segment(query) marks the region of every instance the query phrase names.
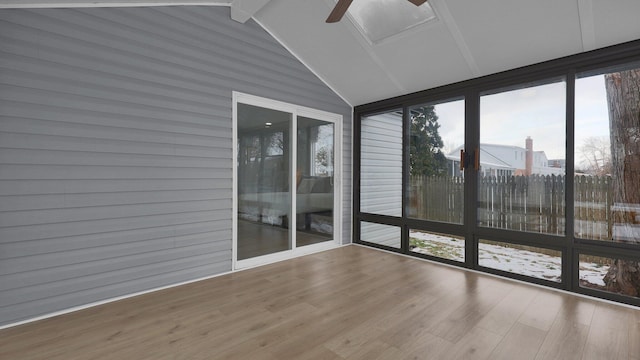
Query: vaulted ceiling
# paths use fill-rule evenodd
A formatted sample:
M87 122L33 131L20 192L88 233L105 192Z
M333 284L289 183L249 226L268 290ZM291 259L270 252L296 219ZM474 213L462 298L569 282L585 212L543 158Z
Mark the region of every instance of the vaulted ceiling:
M0 7L138 6L183 5L207 5L230 6L232 19L242 22L252 18L268 31L351 105L357 105L481 76L633 40L640 39L640 0L428 0L438 19L373 45L365 39L348 16L336 24L325 24L325 19L335 4L335 0L283 0L163 1L110 0L106 1L0 0Z

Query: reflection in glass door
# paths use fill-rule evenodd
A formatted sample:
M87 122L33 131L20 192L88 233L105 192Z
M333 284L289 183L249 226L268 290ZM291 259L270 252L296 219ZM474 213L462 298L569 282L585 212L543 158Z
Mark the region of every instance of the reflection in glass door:
M291 158L290 137L292 125L292 114L251 105L238 103L237 108L237 166L238 226L237 259L241 260L291 249L292 241L290 230L291 208L290 180Z
M296 246L304 246L334 239L334 123L300 116L297 119L297 142L296 199Z

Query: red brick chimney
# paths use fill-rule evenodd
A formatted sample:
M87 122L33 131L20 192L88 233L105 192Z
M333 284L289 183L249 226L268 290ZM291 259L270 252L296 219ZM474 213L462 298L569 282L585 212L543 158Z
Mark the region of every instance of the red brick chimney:
M525 168L525 175L528 176L532 174L533 162L533 141L529 135L525 140L526 146Z

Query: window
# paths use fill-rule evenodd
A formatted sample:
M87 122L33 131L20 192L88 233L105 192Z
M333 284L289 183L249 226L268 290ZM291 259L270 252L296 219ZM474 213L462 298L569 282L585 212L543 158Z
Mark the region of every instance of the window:
M394 248L401 248L401 230L399 227L374 223L366 222L360 222L360 235L362 240L371 243Z
M565 171L561 168L548 168L539 166L534 160L535 156L565 159L566 87L564 80L560 79L541 84L522 85L514 89L503 89L482 95L480 99L480 147L479 164L485 171L478 181L478 225L485 227L559 235L563 235L565 231ZM516 161L510 161L509 149L519 148L516 152ZM506 176L499 170L509 168L512 173Z
M576 113L575 140L576 174L574 181L575 227L575 236L579 238L613 242L640 244L640 89L640 66L636 64L596 74L589 73L578 75L576 82L576 94L575 101Z
M516 244L511 244L503 242L486 240L480 240L478 247L479 257L479 265L485 267L530 277L556 282L561 282L561 253L560 251Z
M452 100L443 102L414 106L409 109L410 114L409 167L410 184L409 197L409 217L427 220L462 224L464 217L464 177L460 168L460 151L464 149L465 134L464 129L464 118L465 104L464 100Z
M442 234L415 229L411 229L409 236L409 250L418 254L422 254L460 262L465 262L465 241L464 237L447 234Z
M638 290L638 284L637 277L633 276L637 271L640 258L635 259L621 258L613 258L609 256L598 256L584 253L579 255L579 284L582 288L610 293L640 299L640 293ZM624 276L619 276L622 274L627 274Z

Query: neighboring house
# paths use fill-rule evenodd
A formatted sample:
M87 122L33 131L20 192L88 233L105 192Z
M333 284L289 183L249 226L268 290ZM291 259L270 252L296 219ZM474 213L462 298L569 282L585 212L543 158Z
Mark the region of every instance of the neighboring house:
M545 151L533 151L533 140L529 136L525 142L525 148L511 145L489 144L480 144L480 171L482 175L487 176L538 175L561 175L565 174L565 160L548 160ZM464 148L463 144L445 156L448 158L450 173L456 176L460 176L460 150Z

